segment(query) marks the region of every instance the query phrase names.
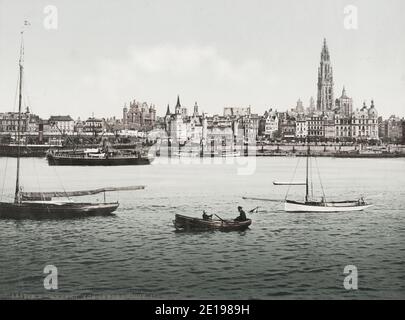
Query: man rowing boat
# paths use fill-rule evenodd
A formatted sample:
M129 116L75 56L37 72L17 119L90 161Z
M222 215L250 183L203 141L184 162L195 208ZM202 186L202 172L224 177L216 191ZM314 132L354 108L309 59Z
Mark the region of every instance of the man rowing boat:
M203 212L202 218L203 216L203 220L212 220L212 216L214 216L212 214L210 215L207 214L205 210Z
M243 210L241 206L238 206L239 216L233 220L236 221L246 221L247 219L246 214Z

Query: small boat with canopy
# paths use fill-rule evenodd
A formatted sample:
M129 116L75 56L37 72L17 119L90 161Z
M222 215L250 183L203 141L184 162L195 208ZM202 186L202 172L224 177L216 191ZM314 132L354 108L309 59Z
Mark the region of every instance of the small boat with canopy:
M17 133L17 155L16 178L14 198L14 202L0 202L0 218L9 219L26 219L49 218L67 218L105 215L109 215L119 207L119 202L106 202L105 197L105 192L116 191L140 190L145 188L144 186L114 187L91 190L55 192L23 192L20 181L21 135L21 115L22 99L23 59L24 55L23 36L23 32L21 32L21 43L19 65L19 87ZM71 198L75 197L92 195L101 193L104 193L104 203L80 202L73 202ZM68 198L67 201L58 200L58 198Z

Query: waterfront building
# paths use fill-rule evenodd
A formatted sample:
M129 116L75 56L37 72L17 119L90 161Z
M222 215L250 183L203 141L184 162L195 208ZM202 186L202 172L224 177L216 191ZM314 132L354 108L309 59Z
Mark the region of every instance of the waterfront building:
M388 140L387 136L387 132L388 122L387 120L383 120L382 116L379 116L378 119L378 129L379 139L384 142Z
M182 107L180 102L180 98L181 97L177 96L177 101L174 114L171 114L169 104L167 107L166 118L165 116L166 130L169 137L176 142L184 144L187 141L189 136L187 128L188 127L187 123L187 119L183 118L182 111Z
M123 117L122 121L124 129L136 130L143 131L149 131L153 129L155 125L156 121L156 110L153 104L149 105L145 102L141 103L135 100L134 100L129 103L129 108L125 105L123 109Z
M74 131L75 124L73 119L72 119L70 115L58 115L56 116L51 116L48 121L50 127L49 128L49 133L52 133L57 135L60 134L66 134L71 135Z
M38 129L41 141L44 136L52 133L51 126L49 122L49 119L40 119L39 125Z
M4 113L0 113L0 132L9 133L17 133L18 129L19 112L6 112ZM21 112L20 132L25 132L29 131L30 126L29 124L31 116L31 114L28 108L27 107L26 112L22 113Z
M328 112L330 113L325 113L324 118L324 127L323 132L324 130L324 136L325 140L330 141L335 139L336 138L335 119L335 114L332 112Z
M374 105L374 101L372 99L370 108L367 108L365 101L363 106L360 110L356 110L353 114L351 124L352 128L351 129L352 137L358 140L375 140L379 138L378 133L379 129L378 122L378 113Z
M193 113L193 116L189 117L186 121L187 126L186 131L187 129L187 138L190 143L195 144L205 144L205 143L207 139L207 126L208 124L206 116L204 113L200 116L198 112L198 106L196 102Z
M317 110L322 111L333 110L335 105L334 96L334 89L333 72L331 64L329 51L326 43L326 39L324 39L323 47L321 53L321 58L320 65L318 69L318 82L317 87L318 91L317 100Z
M41 119L38 115L30 114L30 115L28 123L27 132L32 133L38 132L39 130L39 125L41 121Z
M249 114L251 115L240 117L240 122L242 125L243 135L245 142L253 142L257 141L259 133L260 116L257 114ZM235 134L239 136L239 133Z
M346 141L350 140L352 136L351 130L351 116L347 116L339 113L335 115L335 135L337 140L338 138L338 141Z
M315 114L311 116L307 119L308 125L308 136L310 139L318 141L324 138L324 116L321 114Z
M402 139L401 143L404 144L405 144L405 120L403 117L401 122L402 126Z
M279 128L279 120L277 112L270 108L269 111L264 112L264 135L272 139L276 138L278 136Z
M188 139L188 132L187 128L188 128L187 124L183 119L180 114L175 114L173 118L170 120L169 133L169 137L173 139L175 141L179 143L185 143Z
M402 121L402 144L405 144L405 121L403 118Z
M398 143L402 142L403 138L403 122L404 120L394 115L392 115L386 120L387 126L387 138L389 142Z
M117 117L113 116L105 119L103 119L103 130L106 130L104 131L114 133L120 130L124 130L125 129L123 125L121 120L116 118Z
M103 132L103 121L104 120L93 117L89 117L85 122L83 127L83 131L86 133L96 135L102 132Z
M288 116L288 117L283 118L280 123L280 132L282 139L287 140L292 140L295 138L296 134L296 119L293 117Z
M207 138L207 120L205 114L199 115L198 105L196 101L193 110L193 116L188 116L187 112L187 108L182 107L179 96L178 96L174 114L170 113L170 107L168 104L166 114L164 118L164 126L167 134L170 139L174 142L178 143L183 144L187 142L194 143L204 143Z
M80 133L84 132L84 129L85 121L82 121L79 116L78 118L75 122L74 127L74 132L76 133Z
M208 144L212 143L216 146L228 146L233 144L236 136L235 133L238 129L238 122L233 122L227 123L223 121L218 122L212 121L207 127L207 136L206 140Z
M259 115L251 113L251 108L224 108L224 115L215 115L210 117L203 113L199 113L199 107L196 101L194 105L192 115L188 115L185 108L181 105L179 95L173 115L170 110L170 106L168 106L164 120L164 126L168 136L173 142L177 142L181 144L188 143L195 144L200 143L204 145L214 143L217 145L228 145L245 141L256 141L258 137L261 118Z
M305 139L308 135L308 122L306 118L303 117L296 120L296 137L300 139Z

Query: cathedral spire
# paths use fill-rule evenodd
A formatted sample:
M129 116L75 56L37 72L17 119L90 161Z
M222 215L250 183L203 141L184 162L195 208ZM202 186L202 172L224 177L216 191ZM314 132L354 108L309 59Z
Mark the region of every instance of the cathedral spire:
M181 107L179 95L177 97L177 101L175 109L175 113L176 115L180 115L181 113Z
M166 115L167 116L171 114L170 109L169 103L167 106L167 110Z
M321 54L321 60L326 61L328 61L330 59L329 52L326 40L326 38L324 38L323 46Z
M178 94L177 99L176 108L181 108L180 99Z
M335 104L334 99L334 91L333 72L330 59L329 52L326 41L326 39L324 39L323 45L321 53L321 58L320 65L318 69L318 85L317 106L317 110L322 112L334 109Z

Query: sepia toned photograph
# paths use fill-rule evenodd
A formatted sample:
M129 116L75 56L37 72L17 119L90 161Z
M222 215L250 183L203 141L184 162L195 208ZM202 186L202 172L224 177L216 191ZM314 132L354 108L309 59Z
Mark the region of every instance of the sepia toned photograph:
M122 0L118 1L0 0L0 300L120 300L157 301L150 316L156 319L252 315L255 300L405 300L405 30L405 1L355 0L249 0ZM196 309L186 304L187 300L201 301ZM222 303L205 304L208 300Z

